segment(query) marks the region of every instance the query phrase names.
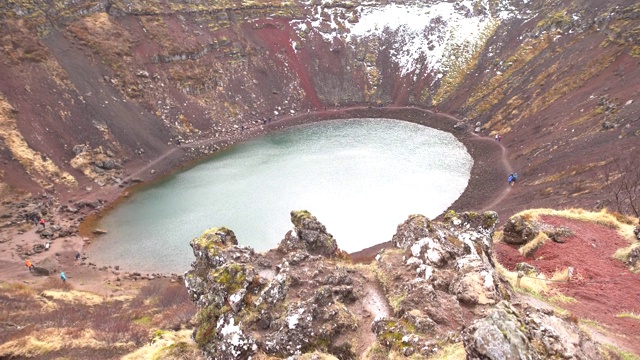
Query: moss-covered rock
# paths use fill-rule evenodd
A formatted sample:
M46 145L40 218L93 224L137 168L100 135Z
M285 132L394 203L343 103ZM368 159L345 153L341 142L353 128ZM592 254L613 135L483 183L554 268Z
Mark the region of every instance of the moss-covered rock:
M506 243L516 245L522 245L527 243L535 238L539 231L538 225L522 216L512 216L503 228L503 239Z
M280 243L278 249L287 253L294 251L304 251L314 255L319 255L330 258L338 256L341 254L336 241L330 233L328 233L324 225L317 220L308 210L291 211L291 222L293 223L295 234L288 232Z

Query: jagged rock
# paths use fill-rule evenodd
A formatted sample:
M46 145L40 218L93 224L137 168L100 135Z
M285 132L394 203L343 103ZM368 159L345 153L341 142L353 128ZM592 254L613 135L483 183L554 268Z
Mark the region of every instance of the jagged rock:
M231 230L224 228L213 228L191 241L196 260L184 278L192 301L200 308L195 339L210 359L246 359L257 351L273 356L284 357L299 354L302 349L312 349L322 343L322 350L341 355L344 359L355 358L350 342L342 343L337 340L342 333L356 331L356 316L345 306L359 300L363 291L362 281L356 281L349 271L329 267L326 263L334 253L335 240L327 233L323 225L307 212L293 212L292 217L297 232L296 241L305 245L303 249L296 249L283 257L274 275L269 275L273 266L268 254L257 254L250 248L236 245L238 241ZM324 241L329 244L321 247L317 241ZM255 267L269 270L264 273Z
M573 231L569 228L565 226L561 226L559 227L555 227L550 230L545 229L541 230L553 241L557 243L563 243L565 242L564 238L569 237L574 235Z
M45 246L42 244L34 244L33 247L33 253L41 253L41 252L45 251Z
M499 304L495 309L492 309L487 317L483 319L475 321L472 325L464 330L462 335L468 360L481 359L490 359L494 360L503 359L532 359L531 354L531 347L526 335L520 330L524 325L517 316L516 311L508 303L504 302Z
M538 227L521 216L512 216L503 228L503 239L506 243L514 245L520 245L525 244L535 238L539 231Z
M627 264L631 266L636 266L638 265L638 261L640 261L640 247L634 247L630 252L627 259Z
M503 301L490 311L484 319L476 320L461 333L467 354L467 359L544 359L553 358L576 359L602 359L597 346L575 324L567 322L553 315L552 311L533 309L527 309L521 314L507 302Z
M291 220L294 226L295 236L290 230L286 235L277 248L284 252L290 252L296 250L303 250L313 255L320 255L331 258L338 255L338 248L337 243L333 236L327 232L325 226L318 221L315 217L305 210L291 212Z
M609 130L615 128L615 124L609 121L604 121L602 125L602 128L605 130Z
M426 217L422 215L411 215L406 221L397 227L396 233L392 238L393 245L399 248L407 249L417 241L429 235L431 228L432 228L430 220Z
M633 232L636 236L636 238L639 242L640 240L640 225L636 226L635 225Z
M464 122L460 121L461 122L457 122L453 127L454 129L458 131L462 131L466 130L467 126L468 125Z
M54 233L52 228L45 228L39 233L41 238L53 238Z

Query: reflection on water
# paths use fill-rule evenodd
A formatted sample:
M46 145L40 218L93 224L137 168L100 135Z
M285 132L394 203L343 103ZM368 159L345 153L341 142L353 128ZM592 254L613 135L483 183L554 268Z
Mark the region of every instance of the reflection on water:
M273 248L292 227L289 216L291 210L306 209L316 216L336 239L342 249L351 252L390 240L398 225L411 214L419 213L429 217L437 216L459 197L466 187L472 165L472 159L463 146L451 134L414 124L390 119L354 119L331 121L299 127L237 145L186 171L170 177L158 184L139 192L104 217L99 226L110 231L91 246L89 253L93 262L103 265L119 265L127 269L152 272L178 272L187 270L193 258L188 242L211 227L226 226L235 232L241 244L251 246L260 251Z

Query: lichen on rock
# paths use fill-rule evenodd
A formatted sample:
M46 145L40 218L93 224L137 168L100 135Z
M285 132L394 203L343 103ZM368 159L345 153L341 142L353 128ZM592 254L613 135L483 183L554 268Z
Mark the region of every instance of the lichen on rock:
M233 232L225 228L214 228L190 242L197 260L184 278L191 298L199 308L195 339L209 359L246 359L256 356L284 358L324 353L340 359L354 359L368 347L406 356L431 356L443 346L459 343L462 336L470 358L517 359L539 359L556 356L588 359L597 352L575 326L547 312L535 310L520 312L506 302L512 293L494 270L492 235L498 220L496 213L447 213L443 222L432 221L421 215L411 215L398 229L392 240L397 249L383 250L373 263L366 266L354 265L346 259L336 258L336 242L320 222L307 211L293 211L290 216L295 229L286 235L276 250L260 253L239 245ZM381 299L384 310L376 312L371 306L372 298ZM359 344L353 339L362 340L362 331L372 331L367 344ZM381 286L371 284L377 277Z

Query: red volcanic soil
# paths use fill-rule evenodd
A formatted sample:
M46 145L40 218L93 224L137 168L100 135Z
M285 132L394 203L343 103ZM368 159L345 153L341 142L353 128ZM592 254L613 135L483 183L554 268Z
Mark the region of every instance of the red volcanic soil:
M640 314L640 274L635 274L628 270L622 262L613 258L614 251L629 245L615 230L598 224L550 216L545 216L540 219L545 223L555 226L563 225L571 229L576 235L565 238L566 242L562 244L549 241L537 250L532 257L522 257L515 248L502 243L496 244L495 251L498 261L508 269L513 270L518 262L524 261L535 266L549 278L556 271L571 267L575 269L574 281L570 283L560 282L549 282L550 287L567 296L575 298L577 302L562 305L579 318L592 319L604 327L635 353L640 353L640 320L628 318L619 318L615 315L626 313Z

